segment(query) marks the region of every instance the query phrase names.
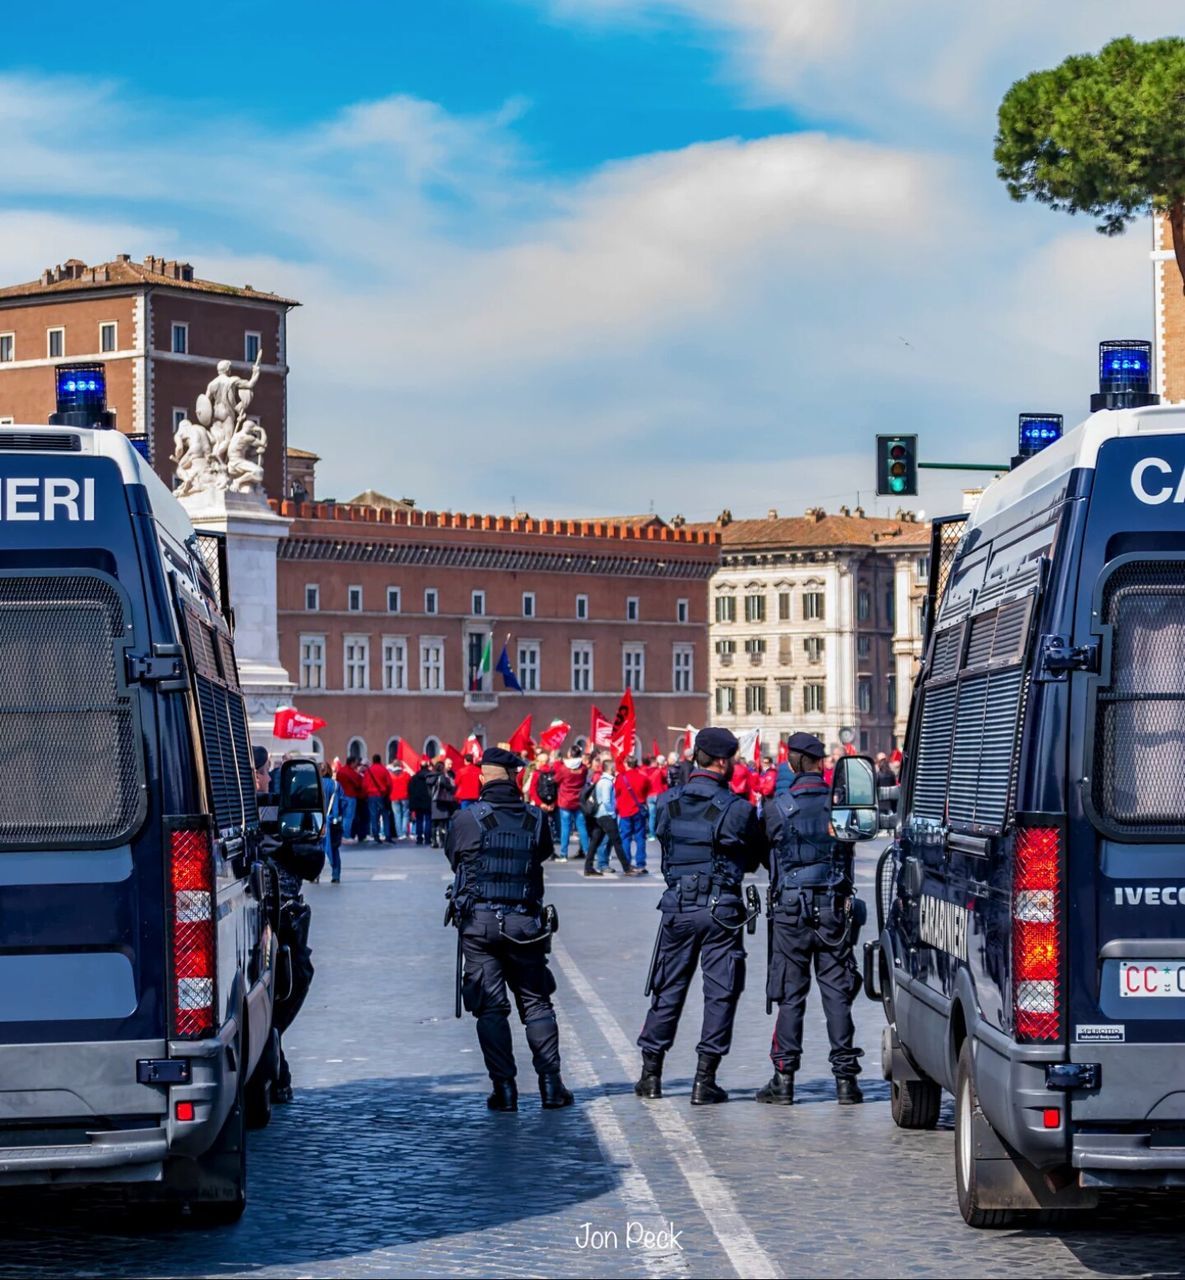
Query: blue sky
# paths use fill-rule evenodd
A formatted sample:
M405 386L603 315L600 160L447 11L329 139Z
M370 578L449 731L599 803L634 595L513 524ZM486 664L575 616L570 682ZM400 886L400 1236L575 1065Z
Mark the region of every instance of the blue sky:
M5 180L0 186L0 277L20 281L67 257L184 255L202 275L288 293L306 303L290 320L290 441L322 452L320 492L345 498L367 486L416 497L423 506L559 514L656 509L694 519L869 500L875 430L917 429L925 457L1007 458L1018 409L1051 408L1075 417L1089 394L1098 338L1152 334L1147 227L1108 242L1084 222L1008 202L990 163L995 104L1013 78L1127 31L1144 38L1179 30L1177 6L1158 0L1116 7L1093 0L1000 1L989 10L920 0L393 0L328 7L292 0L280 8L216 3L194 10L62 4L50 24L27 8L9 15L0 60L0 115L5 125ZM921 505L934 512L957 503L957 480L927 478Z

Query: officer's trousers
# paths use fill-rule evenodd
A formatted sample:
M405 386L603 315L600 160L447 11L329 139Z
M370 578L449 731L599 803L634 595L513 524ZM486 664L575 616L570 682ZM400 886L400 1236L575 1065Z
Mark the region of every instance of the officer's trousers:
M311 908L302 900L287 901L282 905L277 936L279 942L289 948L292 976L291 989L284 999L275 1001L273 1020L274 1028L282 1035L292 1024L303 1005L309 992L315 972L308 940L311 921ZM286 1087L291 1084L291 1073L281 1045L279 1067L275 1084Z
M736 1007L745 982L744 930L726 927L744 922L744 913L739 898L726 898L715 907L715 919L709 907L663 913L650 1007L637 1043L645 1052L665 1052L672 1047L685 1000L698 963L702 971L704 1002L703 1027L696 1053L722 1056L728 1053L731 1043Z
M490 1079L511 1079L517 1075L509 1021L510 1005L508 990L513 993L537 1073L560 1072L558 1027L551 997L557 986L548 964L549 938L532 945L516 944L503 936L502 928L510 938L531 939L543 932L541 918L507 911L500 923L497 911L479 907L464 920L462 940L464 971L462 991L465 1008L476 1017L479 1042Z
M811 982L812 963L818 982L831 1047L830 1062L834 1076L858 1075L861 1050L854 1048L854 1027L851 1008L861 984L845 918L835 913L830 898L818 897L817 922L798 905L774 915L773 949L767 979L767 997L779 1005L770 1056L777 1071L796 1072L801 1060L804 1013Z

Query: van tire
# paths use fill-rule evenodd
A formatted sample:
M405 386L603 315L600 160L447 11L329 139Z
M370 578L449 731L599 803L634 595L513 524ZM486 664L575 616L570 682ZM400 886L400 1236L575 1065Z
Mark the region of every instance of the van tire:
M938 1084L929 1080L898 1080L894 1077L891 1081L891 1115L897 1127L908 1130L931 1130L936 1127L940 1113L942 1090Z
M201 1182L208 1187L215 1184L220 1198L190 1200L189 1217L193 1225L206 1227L231 1225L241 1220L247 1204L247 1157L245 1091L241 1090L212 1148L197 1160Z
M988 1124L982 1112L975 1087L970 1039L963 1044L958 1061L955 1086L955 1168L958 1205L964 1221L973 1228L990 1229L1008 1226L1015 1220L1015 1211L1004 1209L985 1209L980 1206L978 1195L978 1166L983 1162L976 1157L974 1131L976 1123Z
M272 1091L279 1058L278 1032L273 1029L269 1036L268 1044L245 1091L245 1116L247 1129L259 1130L267 1127L272 1117Z

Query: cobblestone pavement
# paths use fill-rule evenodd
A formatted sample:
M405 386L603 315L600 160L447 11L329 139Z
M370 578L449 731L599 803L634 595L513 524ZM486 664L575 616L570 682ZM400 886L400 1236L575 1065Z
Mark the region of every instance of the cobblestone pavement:
M344 884L310 886L317 979L288 1045L299 1094L250 1145L251 1204L239 1226L220 1230L151 1229L104 1197L25 1197L0 1203L0 1270L5 1276L92 1275L417 1276L1048 1275L1165 1276L1185 1273L1179 1200L1127 1200L1055 1229L976 1233L963 1226L955 1205L949 1106L938 1132L907 1133L894 1129L876 1063L882 1014L862 998L857 1022L868 1053L865 1107L835 1107L820 1009L813 1003L808 1016L809 1047L794 1109L756 1107L752 1092L767 1078L770 1023L763 1013L764 933L754 937L733 1052L720 1072L734 1099L726 1107L690 1109L687 1102L700 1014L696 996L689 1001L679 1042L668 1063L667 1099L643 1105L632 1094L644 978L657 921L658 880L582 880L579 861L549 871L549 893L563 924L555 953L565 1072L579 1103L568 1112L543 1113L531 1089L529 1058L518 1030L523 1096L518 1116L491 1116L472 1021L452 1017L454 935L440 927L446 869L441 853L407 847L346 846ZM868 893L876 850L864 846L860 875ZM635 1238L672 1223L678 1242Z

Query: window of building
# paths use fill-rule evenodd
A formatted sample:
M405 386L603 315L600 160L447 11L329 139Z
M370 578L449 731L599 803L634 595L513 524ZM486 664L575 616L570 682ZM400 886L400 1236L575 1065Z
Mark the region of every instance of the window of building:
M871 613L871 595L867 588L859 588L857 594L857 617L858 621L865 622L869 620Z
M174 354L187 354L189 350L188 337L188 331L189 327L187 323L174 323L171 328L171 349Z
M440 739L434 736L428 736L424 741L421 756L430 760L434 760L441 754L442 748Z
M857 682L857 700L859 712L870 713L872 709L873 696L871 679L867 677L860 677Z
M524 592L522 596L522 616L525 618L532 618L536 616L536 597L534 592Z
M780 713L791 713L793 710L792 702L793 686L787 682L780 682L778 685L779 709Z
M407 676L407 640L402 637L384 637L382 644L382 686L384 691L406 691L408 687Z
M108 353L116 351L118 347L116 322L102 322L99 327L99 348L101 353Z
M717 715L735 715L736 703L736 688L731 685L717 685L715 700L716 711Z
M593 690L593 647L590 641L573 641L571 650L572 692L589 692Z
M820 683L805 683L804 688L804 713L825 713L825 686Z
M182 407L174 407L172 410L172 416L173 430L175 435L182 421L188 419L188 410Z
M765 598L763 594L747 594L745 598L745 621L751 623L765 621Z
M766 688L764 684L749 683L745 687L745 708L746 714L764 714L766 710Z
M730 656L735 654L737 650L737 641L734 639L719 639L715 641L715 652L721 656Z
M871 637L866 635L857 636L857 658L861 661L866 661L870 659L871 651Z
M585 594L578 594L575 599L576 615L577 620L587 620L589 615L589 597Z
M368 748L365 740L355 736L351 738L347 746L347 757L353 757L365 761L369 760Z
M386 605L388 613L398 614L401 610L401 592L399 587L388 586L386 594Z
M4 417L0 417L0 425L15 425L15 419L10 416L6 416Z
M482 590L474 590L471 594L471 614L474 616L483 616L485 613L485 592Z
M778 659L779 665L787 666L792 664L792 659L793 637L787 634L783 634L778 637Z
M58 359L63 357L65 353L65 329L61 327L47 328L47 354L50 359Z
M352 585L348 587L348 611L355 612L361 612L363 609L363 588L359 585Z
M686 624L689 620L689 601L685 598L679 598L676 603L676 619L679 624Z
M745 652L750 655L762 655L766 652L767 642L765 638L761 637L751 637L744 641Z
M301 635L299 643L300 650L299 681L301 689L324 689L325 645L325 637L321 635Z
M639 645L625 645L623 649L623 686L628 689L639 692L644 690L645 677L645 652L643 647Z
M731 623L736 621L736 602L735 597L728 595L717 595L715 602L715 618L717 623Z
M915 578L919 583L928 582L930 574L930 555L925 555L917 558L915 562Z
M860 743L859 751L865 755L870 750L870 736L868 730L861 730L859 735Z
M424 593L424 610L425 614L434 615L438 612L438 593L437 589L426 589Z
M398 758L398 751L400 740L399 736L394 736L388 739L387 743L385 759L389 763L395 762Z
M885 617L886 625L892 627L895 623L895 593L891 586L886 590L885 597Z
M306 584L305 589L305 600L304 607L306 611L318 611L320 606L319 589L319 584Z
M437 637L425 637L420 640L420 688L425 691L441 691L445 688L444 679L444 639Z
M886 699L888 714L894 716L897 714L897 682L895 674L891 674L886 677Z
M823 620L825 615L824 593L820 591L810 591L805 594L803 599L804 607L804 620L815 621Z
M369 688L369 637L362 635L346 635L344 639L344 686L347 691L365 690Z
M639 619L639 597L631 596L626 598L626 620L630 622L637 622Z
M244 359L249 364L253 364L261 352L261 333L248 331L245 333L244 348Z
M804 647L810 662L815 663L821 661L824 652L825 646L824 638L816 636L808 637L804 640Z
M778 593L778 615L779 621L784 622L791 621L791 593L788 591L782 591Z
M673 651L673 690L677 693L691 693L693 688L693 673L694 651L693 647L684 645L675 645Z
M9 363L15 360L15 334L10 332L0 334L0 363Z
M524 692L538 692L540 687L540 644L536 641L520 641L517 648L518 663L517 674Z

